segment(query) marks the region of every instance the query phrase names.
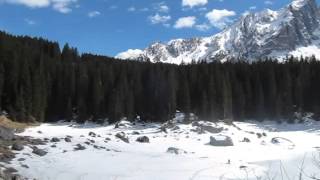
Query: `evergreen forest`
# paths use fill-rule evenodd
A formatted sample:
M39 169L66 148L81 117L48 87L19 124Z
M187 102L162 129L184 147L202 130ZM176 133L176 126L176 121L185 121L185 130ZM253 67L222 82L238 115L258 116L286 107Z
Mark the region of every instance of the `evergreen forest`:
M296 112L312 112L316 117L320 117L320 62L313 57L295 59L297 58L289 57L281 63L274 59L261 59L250 63L245 60L233 59L223 63L214 60L210 63L196 63L179 65L120 60L109 57L90 54L79 54L76 48L71 47L67 44L61 49L58 43L39 38L34 38L23 36L13 36L4 32L0 32L0 110L16 121L23 122L52 122L60 120L75 120L80 123L88 120L102 123L107 121L111 123L116 122L123 118L133 121L138 118L142 121L152 121L163 122L175 117L176 110L185 113L187 119L192 112L202 120L216 121L220 120L231 121L242 121L250 119L260 120L269 119L277 121L292 121Z

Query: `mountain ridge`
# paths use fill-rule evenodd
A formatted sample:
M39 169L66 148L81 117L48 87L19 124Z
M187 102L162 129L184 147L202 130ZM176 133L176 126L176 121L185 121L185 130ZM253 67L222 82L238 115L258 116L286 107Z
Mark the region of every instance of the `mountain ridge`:
M279 58L279 60L284 57L289 55L298 56L308 56L315 55L320 58L320 11L315 0L293 0L290 4L279 10L275 11L268 9L254 13L249 13L243 16L236 22L219 33L208 37L197 37L189 39L176 39L172 40L167 43L161 43L157 42L142 50L129 50L123 53L119 53L116 57L120 59L134 59L143 61L171 63L178 64L204 61L211 62L216 60L220 61L224 61L228 59L245 59L251 61L267 57Z

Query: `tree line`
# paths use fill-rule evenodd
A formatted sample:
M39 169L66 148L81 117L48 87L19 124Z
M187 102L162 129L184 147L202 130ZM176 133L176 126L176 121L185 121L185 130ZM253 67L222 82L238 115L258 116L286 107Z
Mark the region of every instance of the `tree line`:
M241 60L233 60L223 63L216 61L209 63L202 62L197 64L179 65L118 60L110 57L87 54L79 55L78 51L66 44L61 50L58 43L39 38L33 38L25 36L13 36L0 31L0 110L7 113L13 120L25 122L53 122L59 120L75 120L79 122L90 121L113 123L125 117L129 120L156 121L162 122L174 118L176 111L185 112L187 120L191 112L195 114L201 119L213 121L222 120L228 121L254 119L259 120L270 119L278 121L287 120L293 120L295 112L314 112L317 118L320 114L320 62L316 61L315 57L297 59L289 56L282 64L272 59L258 60L252 63Z

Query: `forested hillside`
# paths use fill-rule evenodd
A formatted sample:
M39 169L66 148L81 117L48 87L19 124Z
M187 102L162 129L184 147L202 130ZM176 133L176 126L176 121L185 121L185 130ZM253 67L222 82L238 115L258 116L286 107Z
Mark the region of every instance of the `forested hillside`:
M60 50L58 43L36 38L11 36L1 31L0 36L0 107L2 111L8 113L11 118L20 121L55 121L63 119L82 122L86 120L115 122L124 117L133 120L139 116L141 120L150 121L165 121L174 117L176 110L189 114L194 113L202 119L213 121L221 119L232 120L258 119L291 120L295 112L313 112L320 115L320 63L313 58L296 60L290 57L284 64L270 59L250 64L240 60L223 63L218 62L184 65L158 64L134 61L123 61L108 57L88 54L79 55L77 50L66 45Z

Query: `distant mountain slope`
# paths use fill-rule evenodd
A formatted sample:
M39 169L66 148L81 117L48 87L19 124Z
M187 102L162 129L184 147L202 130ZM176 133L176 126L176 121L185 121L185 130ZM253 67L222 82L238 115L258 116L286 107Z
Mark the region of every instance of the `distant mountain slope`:
M152 62L162 62L179 64L182 62L189 63L193 60L197 62L202 61L225 60L229 58L241 58L251 60L255 60L259 58L270 57L276 57L280 58L287 55L302 56L308 56L315 55L320 58L320 32L319 28L320 16L320 12L315 0L294 0L292 3L277 11L267 9L261 12L248 14L242 17L232 25L220 33L209 37L186 39L178 39L172 40L165 44L161 43L155 43L143 50L131 50L118 54L116 58L125 59L136 59L145 61L149 60Z

